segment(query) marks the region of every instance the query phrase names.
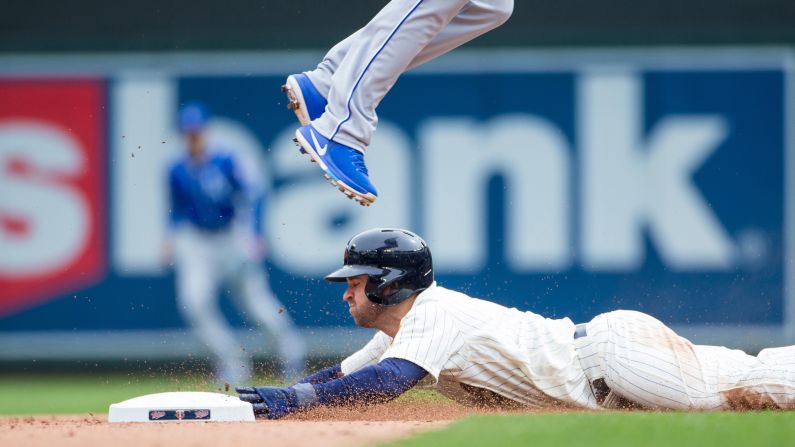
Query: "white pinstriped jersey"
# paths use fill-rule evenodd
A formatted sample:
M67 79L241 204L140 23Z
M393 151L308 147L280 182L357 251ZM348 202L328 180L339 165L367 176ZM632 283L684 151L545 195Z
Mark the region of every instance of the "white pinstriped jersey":
M574 324L567 318L556 320L544 318L531 312L524 312L443 288L434 284L419 295L410 310L401 321L400 327L394 339L379 331L366 346L342 362L342 372L347 374L386 358L401 358L412 362L423 368L435 379L438 390L454 400L469 404L478 399L478 393L470 387L487 390L524 405L539 406L560 405L599 408L578 359L573 342Z
M379 331L364 348L342 361L342 371L346 374L388 358L402 358L422 367L432 376L439 391L453 399L466 404L491 402L492 393L527 406L564 406L601 408L589 384L603 379L613 395L622 397L647 408L688 410L795 408L795 346L764 349L756 356L723 347L696 345L677 335L660 321L640 312L621 310L598 315L586 325L586 335L575 340L573 336L575 326L568 318L554 320L475 298L434 285L420 294L404 318L394 339ZM608 396L601 404L610 408L615 400Z

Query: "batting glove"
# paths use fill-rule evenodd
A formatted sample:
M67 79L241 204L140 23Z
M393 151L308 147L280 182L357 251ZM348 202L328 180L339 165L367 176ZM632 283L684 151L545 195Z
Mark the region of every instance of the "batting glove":
M287 388L267 386L259 387L236 387L236 392L238 393L241 400L252 404L255 416L271 419L278 419L300 410L308 408L315 404L318 400L317 396L314 389L311 384L299 384L292 387Z

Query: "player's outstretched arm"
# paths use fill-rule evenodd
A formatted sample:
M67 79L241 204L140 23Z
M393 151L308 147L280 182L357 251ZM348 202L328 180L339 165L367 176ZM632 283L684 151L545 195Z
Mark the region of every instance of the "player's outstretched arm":
M253 404L255 415L272 419L277 419L298 411L321 405L357 405L388 401L398 396L418 383L427 373L424 369L409 361L397 358L388 358L375 365L368 366L343 377L320 383L301 382L289 388L273 387L236 387L241 399Z
M332 366L324 368L304 378L297 383L300 384L305 383L314 384L318 384L327 382L331 380L339 378L343 376L341 364L339 363Z

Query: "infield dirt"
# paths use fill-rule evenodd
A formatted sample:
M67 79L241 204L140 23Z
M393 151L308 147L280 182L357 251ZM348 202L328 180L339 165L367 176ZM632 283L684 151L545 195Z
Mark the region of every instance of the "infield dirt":
M320 409L276 421L261 420L254 423L211 423L205 422L108 424L105 415L14 416L0 418L0 446L15 446L69 447L76 446L151 447L164 447L238 445L272 445L282 447L300 447L307 446L342 447L367 446L407 436L415 432L440 428L455 419L477 411L449 402L419 403L399 402L352 409Z

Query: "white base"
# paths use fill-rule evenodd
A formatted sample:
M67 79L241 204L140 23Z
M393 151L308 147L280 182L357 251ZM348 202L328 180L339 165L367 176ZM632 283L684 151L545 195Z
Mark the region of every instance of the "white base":
M108 422L159 422L163 421L181 422L220 421L226 422L254 421L255 419L251 403L241 401L238 397L218 393L200 392L166 392L141 396L118 403L110 405Z

